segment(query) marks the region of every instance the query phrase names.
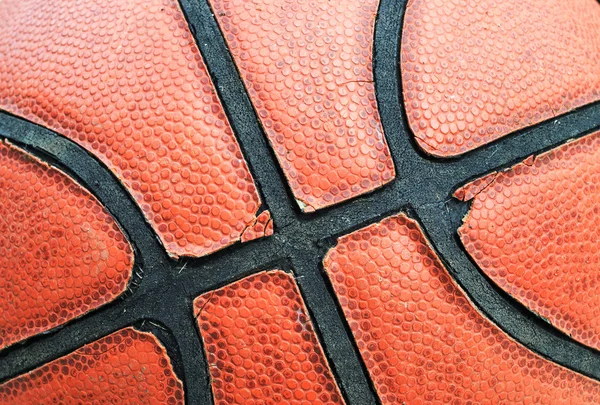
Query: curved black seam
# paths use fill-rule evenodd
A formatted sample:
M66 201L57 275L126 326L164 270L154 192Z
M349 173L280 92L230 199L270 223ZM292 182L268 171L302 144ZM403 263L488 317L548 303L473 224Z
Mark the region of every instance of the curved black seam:
M407 207L408 214L419 223L427 239L433 248L436 255L453 279L460 287L479 312L517 343L540 356L556 364L593 379L600 380L600 353L592 348L585 346L559 330L538 316L499 287L483 273L467 254L457 234L451 233L449 240L439 233L427 231L432 228L431 217L439 218L444 215L438 210L433 214L428 214L423 210ZM453 253L460 252L460 257ZM435 223L439 226L439 221Z
M276 225L287 223L286 218L298 215L298 206L294 202L295 197L287 181L274 150L251 101L239 70L228 47L221 29L207 0L177 0L183 13L203 60L212 83L215 88L227 119L232 128L242 154L255 182L263 202L271 212ZM258 148L259 154L255 153Z
M159 239L137 203L126 188L116 176L101 160L86 149L63 135L25 119L0 110L0 135L17 144L24 145L27 151L39 155L41 159L65 172L97 199L111 215L125 234L135 251L135 262L139 265L145 263L143 250L138 245L156 242L162 245ZM127 222L132 219L141 222L132 227ZM112 192L116 192L118 197L126 198L113 198ZM114 189L109 191L103 189L108 186ZM75 167L81 166L82 171ZM147 230L150 234L143 235Z
M480 177L482 171L486 171L499 166L506 166L510 161L518 160L544 149L549 149L570 139L583 136L600 126L600 113L586 117L587 111L600 112L600 103L595 103L514 133L454 159L445 159L433 158L422 151L414 139L405 113L400 70L400 51L403 17L392 29L382 30L383 35L376 43L376 51L382 46L383 54L376 53L376 61L375 80L380 111L392 153L397 162L397 167L404 168L403 162L408 161L419 168L436 167L446 174L440 183L433 191L437 191L437 198L425 198L430 202L423 202L414 196L424 192L417 176L425 172L420 170L410 170L414 180L408 182L413 195L406 196L405 207L414 207L415 216L423 226L423 230L428 234L433 247L447 266L448 270L473 302L502 330L515 340L529 349L563 366L600 380L600 370L594 370L573 357L567 359L545 345L536 345L522 335L529 332L517 333L506 326L506 320L494 313L490 304L474 294L473 288L444 258L449 252L441 251L438 245L442 234L455 234L458 228L443 226L442 220L446 217L460 215L460 210L455 208L451 214L448 207L457 205L452 202L451 191L468 178ZM555 122L583 117L584 124L575 133L569 132L564 136L557 136L557 131L552 131ZM599 363L600 357L591 349L564 335L571 347L579 346ZM437 221L425 223L421 218L425 209L435 209L438 213ZM537 330L547 331L548 325L528 311L534 320L531 324L533 334ZM562 333L552 326L552 338L556 337L555 346L560 347ZM394 50L393 61L389 60L390 56L390 43L395 33L397 46ZM394 71L395 85L388 81L384 84L380 79L386 75L391 76L390 71ZM502 159L492 159L499 147L504 147ZM513 308L511 297L500 294L505 303ZM550 133L548 137L535 137L536 132ZM518 144L530 144L535 148L520 148ZM389 0L397 8L400 2ZM403 172L399 169L398 176L403 178ZM402 1L402 15L406 3ZM449 210L438 208L443 206Z
M133 260L132 264L131 275L129 279L125 290L111 301L103 305L107 305L119 299L123 299L134 291L139 285L143 278L143 261L140 255L139 249L131 242L127 233L115 216L89 189L81 178L69 168L60 163L56 158L30 144L26 144L7 137L0 134L0 139L4 140L10 144L15 146L19 150L31 155L40 160L43 164L47 164L51 168L57 170L62 173L73 182L91 195L103 209L105 209L114 221L120 231L124 234L127 241L132 248L133 254ZM87 313L80 315L84 317Z
M328 252L318 258L320 259L318 268L322 275L323 282L337 312L340 314L341 322L346 334L346 338L356 354L363 375L366 380L373 395L374 403L377 405L382 405L382 402L377 392L375 385L368 368L363 358L349 323L345 315L337 294L330 279L326 274L326 270L323 264L323 261ZM321 342L324 339L317 323L313 321L315 330ZM329 359L331 368L336 380L340 380L339 374L335 368L335 366ZM307 309L310 314L311 319L316 319L307 304ZM339 384L340 389L344 392L345 396L347 396L344 385Z
M187 399L189 396L186 388L187 384L186 378L183 366L180 361L182 357L178 342L175 338L172 330L170 330L162 321L151 318L144 318L133 323L131 326L139 331L151 333L160 343L164 348L167 356L177 378L181 381L184 394L184 403L187 403Z
M65 324L44 333L36 335L24 341L11 346L0 352L0 384L6 381L34 370L58 358L68 355L84 345L131 325L135 320L135 315L125 315L122 311L123 304L115 305L107 304L95 310L85 314ZM85 327L91 323L94 325L92 329L82 334L80 329L82 325ZM109 314L110 324L107 326L106 318Z
M292 258L298 256L298 249L284 239L298 229L302 229L302 223L312 216L300 213L292 192L272 147L268 142L262 126L251 103L245 86L218 24L207 1L193 2L186 0L180 0L181 6L222 103L223 107L236 134L240 147L254 178L260 186L268 206L272 214L276 228L271 245L283 247L279 255ZM304 292L303 297L326 357L334 373L339 377L337 364L343 355L331 353L332 342L324 339L319 333L322 324L315 321L318 317L309 302L314 302L311 292L302 287L304 275L303 271L294 266L299 286ZM368 386L369 381L365 378L355 400L345 387L344 379L336 378L344 396L349 404L360 404L375 403L374 396ZM230 259L219 255L226 262ZM284 242L283 246L277 239ZM356 371L347 370L352 373Z
M57 352L55 347L44 348L54 342L56 337L75 333L81 337L82 328L85 336L94 336L97 329L105 329L104 314L130 310L137 301L131 299L144 292L150 284L156 284L156 276L164 279L163 273L168 273L161 263L166 261L166 253L160 255L162 246L145 221L143 214L124 187L113 174L101 161L74 142L50 130L11 114L0 111L0 137L29 153L49 165L63 172L93 196L109 213L126 236L133 249L134 257L131 276L128 281L127 289L114 299L63 324L14 344L0 351L0 375L2 380L21 373L39 362L38 358L45 358L40 354L32 357L25 348L35 347L38 352L51 353L56 357ZM120 219L127 217L130 218L138 216L138 226L130 227ZM117 208L105 198L107 193L116 190ZM66 343L60 342L63 355L72 351L63 347L72 347L71 338ZM108 183L112 190L105 191L101 188ZM78 170L73 166L80 166L85 170ZM111 319L111 324L120 323ZM122 210L124 204L129 206ZM147 255L149 249L153 254Z

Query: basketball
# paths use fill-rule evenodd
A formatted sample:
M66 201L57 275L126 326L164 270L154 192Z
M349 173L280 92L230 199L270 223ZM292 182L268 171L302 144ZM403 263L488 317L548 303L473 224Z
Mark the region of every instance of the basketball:
M103 404L235 405L600 404L600 3L596 0L49 0L0 0L0 405Z

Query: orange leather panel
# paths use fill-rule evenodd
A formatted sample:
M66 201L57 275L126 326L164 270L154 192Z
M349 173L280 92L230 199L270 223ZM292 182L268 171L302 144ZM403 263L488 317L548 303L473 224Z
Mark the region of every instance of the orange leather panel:
M298 405L313 404L344 404L343 400L314 331L305 306L293 277L281 271L276 270L257 274L201 296L194 301L194 310L207 354L215 404L219 405L265 403Z
M264 129L301 209L308 212L344 201L377 188L393 179L395 175L393 164L383 133L374 92L372 66L373 30L378 0L347 0L340 2L325 0L263 0L250 2L243 0L209 0Z
M199 52L176 0L82 1L6 0L0 3L0 53L3 61L0 65L0 108L54 130L78 143L105 163L126 186L172 256L202 256L220 249L238 240L248 224L253 222L261 203L252 179Z
M600 384L555 364L533 353L511 339L477 310L450 276L428 243L416 222L401 214L354 232L339 239L337 246L330 250L323 262L373 382L383 404L558 404L596 404L600 399Z
M532 310L545 318L556 327L586 345L600 349L600 201L600 131L526 161L496 175L488 186L474 195L471 209L458 232L467 251L483 271L502 288Z
M401 48L401 69L405 108L410 125L418 143L428 153L440 157L457 156L520 129L551 118L583 105L600 99L600 6L596 0L471 0L459 1L409 0L405 14Z
M184 405L184 394L181 382L177 379L165 350L160 343L152 334L138 331L132 328L126 328L85 346L74 352L47 364L31 372L8 381L0 386L0 404L4 405L107 404L129 404Z
M131 276L133 261L132 248L114 219L94 197L66 174L41 162L27 152L0 141L0 349L31 336L50 330L113 300L124 291Z

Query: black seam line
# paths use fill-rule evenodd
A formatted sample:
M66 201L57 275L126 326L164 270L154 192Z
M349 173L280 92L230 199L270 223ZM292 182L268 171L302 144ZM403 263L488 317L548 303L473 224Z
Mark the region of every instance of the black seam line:
M386 218L403 213L418 222L428 242L443 265L478 311L512 339L545 359L593 379L600 379L600 353L594 349L579 343L538 316L499 287L481 271L468 255L456 232L468 205L458 200L453 200L447 204L430 204L416 208L408 205L397 211L388 213L377 219L356 226L338 235L343 236L377 223ZM332 238L323 241L321 248L327 252L338 244L338 238ZM339 312L343 311L333 291L332 294ZM344 320L348 335L353 336L345 318ZM453 205L452 210L445 210L444 205ZM427 232L427 228L436 229L434 233Z
M358 404L380 404L375 388L346 319L339 305L335 293L326 279L322 263L323 255L321 249L305 249L301 254L297 254L291 259L294 267L295 278L303 298L317 338L321 344L325 356L343 397L351 400Z
M148 266L147 262L166 264L167 260L166 252L137 204L121 182L116 177L98 158L73 141L53 131L4 111L0 111L0 136L4 137L21 145L25 145L27 150L35 154L42 155L42 159L70 175L83 187L94 196L113 217L125 234L135 252L135 261L137 266Z
M140 257L136 257L136 266L147 272L141 287L132 296L114 301L74 320L5 350L0 353L0 381L24 373L38 366L75 350L80 346L99 337L98 331L108 330L112 332L130 324L119 320L127 312L127 320L155 319L165 324L176 321L184 325L187 318L192 318L191 308L183 306L192 299L185 283L178 284L176 288L164 288L174 283L173 275L182 270L181 262L169 260L154 233L146 223L145 219L125 190L119 190L122 186L107 169L93 156L72 141L54 132L9 114L0 114L0 133L5 133L6 137L18 144L25 146L46 161L69 174L97 198L114 217L124 230ZM197 403L207 396L197 381L202 381L202 363L201 346L189 338L197 333L192 328L191 332L177 330L178 341L183 341L180 351L187 354L182 357L174 350L171 359L186 371L178 377L186 383L185 389L190 403ZM243 260L255 264L250 270L240 264L228 267L233 270L232 277L219 280L224 274L210 266L210 274L219 276L216 281L222 285L242 275L250 275L258 268L269 268L261 261L270 256L272 264L278 264L279 256L277 246L268 255L254 256L255 260ZM111 198L130 203L132 207L129 211L118 204L113 204ZM122 218L127 219L139 215L138 225L128 226ZM257 244L266 244L264 239L254 244L254 250ZM177 306L181 311L173 310Z
M222 254L212 266L197 268L191 265L183 272L179 283L186 288L189 304L188 312L192 311L192 300L199 295L216 289L263 270L281 269L292 273L299 287L316 333L324 353L336 377L343 395L347 398L352 398L359 404L376 403L373 393L369 389L368 380L364 378L357 353L353 350L336 308L331 306L332 298L323 285L318 267L312 264L321 258L320 251L309 241L290 240L284 235L276 235L269 241L262 241L254 247L248 244L229 254ZM353 365L339 368L338 364L352 364ZM322 328L327 323L327 329Z
M506 136L452 160L434 159L420 151L411 133L403 107L402 86L400 75L399 56L402 19L394 20L390 13L380 13L380 18L393 21L379 23L387 28L379 31L384 36L376 38L376 56L375 79L378 101L386 135L394 158L406 160L397 164L399 177L406 171L421 175L421 182L408 183L404 190L397 190L408 194L406 200L400 204L415 208L416 215L434 248L465 292L492 321L510 336L531 350L557 363L600 380L600 355L594 350L580 344L555 329L529 311L515 304L515 300L489 283L472 263L458 240L457 230L465 211L465 204L453 199L450 194L455 188L450 184L459 185L499 166L506 166L511 162L524 159L528 156L586 135L600 126L600 101ZM397 47L379 47L380 44L389 44L396 41ZM398 6L399 2L382 0L382 8L384 3ZM386 57L377 54L381 49Z
M148 327L164 325L169 325L175 317L170 315L175 314L178 320L188 318L187 304L185 300L171 298L179 298L181 287L168 283L167 277L163 277L164 284L159 284L150 289L138 290L125 299L118 299L99 308L91 311L65 324L44 333L35 336L0 351L0 384L6 380L27 372L74 351L79 347L128 326L142 325L147 323ZM187 366L182 364L179 345L174 346L165 344L169 351L171 361L177 364L177 375L180 380L185 382L191 378L183 371ZM176 331L169 330L174 335ZM192 381L188 386L194 386ZM167 276L168 272L162 272Z
M133 250L133 259L131 273L124 291L122 292L110 302L125 298L134 292L140 284L144 276L143 265L143 261L139 255L139 251L134 244L130 242L126 232L115 218L114 214L98 200L80 178L67 167L65 167L52 156L41 150L20 142L11 138L4 137L0 129L0 139L37 158L43 163L47 164L52 168L58 170L63 173L79 186L93 196L115 221L119 229L125 236ZM86 316L84 314L77 317Z
M189 395L186 389L185 375L182 364L178 360L182 357L179 346L172 330L160 321L150 318L145 318L140 321L136 321L132 325L135 329L139 331L152 333L157 338L164 348L167 356L172 366L176 376L182 383L184 394L184 403L187 403L186 399Z
M33 337L20 344L11 346L0 353L0 383L33 370L60 357L67 355L82 346L130 325L137 319L134 311L124 311L124 305L120 304L114 305L108 304L68 323L45 333ZM110 318L110 322L105 321Z
M169 329L174 330L176 335L182 335L177 339L180 341L187 341L194 339L193 344L186 344L185 346L188 350L182 358L191 358L195 360L185 362L184 367L188 366L187 375L195 374L197 379L203 384L195 384L196 392L187 396L187 398L193 398L196 404L208 405L213 403L212 378L210 371L211 366L208 362L208 357L204 343L197 320L199 315L195 313L195 309L193 305L193 300L198 297L192 297L184 311L191 312L191 316L183 318L186 325L176 324ZM211 291L211 294L218 289L230 284L241 280L253 274L277 269L293 275L290 262L284 258L264 265L260 268L247 274L238 274L228 281L215 286L206 292ZM195 370L189 370L189 367L195 367ZM189 332L195 330L195 334ZM182 330L186 333L181 334Z
M131 276L128 281L127 289L112 301L105 304L41 334L28 338L0 351L0 380L14 373L10 365L11 356L18 359L21 366L26 368L45 356L40 354L33 357L29 354L29 347L41 347L40 352L55 353L57 348L66 348L71 343L58 345L51 343L50 337L62 330L67 331L77 327L79 337L96 335L96 329L105 329L105 322L94 314L121 308L125 312L136 303L135 299L160 285L169 284L172 273L168 265L169 261L165 251L136 203L111 171L96 158L74 142L59 134L38 125L0 111L0 137L4 138L67 174L94 196L113 217L133 247L134 259ZM24 347L28 349L25 354L19 354ZM42 343L46 338L50 339L46 346Z
M152 333L164 347L175 372L176 377L182 382L185 390L184 374L181 365L176 360L180 357L178 344L173 338L173 332L165 327L162 322L145 316L136 320L134 316L127 316L123 312L119 315L120 310L113 310L105 313L92 315L89 317L109 317L113 322L109 325L102 321L90 334L81 335L77 327L65 327L53 332L51 336L37 336L25 345L16 355L1 356L2 362L7 361L9 366L5 368L12 370L7 374L3 373L0 379L0 384L14 378L28 373L53 361L68 355L87 345L130 326L139 331ZM52 345L52 350L49 356L43 345ZM42 337L46 341L42 343L38 342Z
M246 273L246 274L250 274L254 272L255 270L255 268L251 269L249 269ZM322 326L320 326L321 324L320 323L316 323L316 328L320 328ZM354 225L355 228L358 225ZM208 266L211 267L213 266Z
M208 3L204 0L196 1L181 0L181 6L219 96L255 180L262 191L274 221L276 235L271 238L271 244L257 244L270 252L269 257L291 257L295 263L298 249L305 244L292 234L299 224L298 207L280 166L258 120L239 73ZM324 285L320 278L311 277L311 288L303 288L306 284L301 263L294 268L299 287L304 291L303 297L311 318L316 319L314 325L315 333L332 337L323 342L323 338L319 339L325 355L336 377L339 386L348 404L367 404L376 403L375 397L369 386L368 380L362 373L362 369L357 359L357 354L351 345L346 345L342 351L334 339L347 335L342 326L341 334L323 332L321 326L325 320L315 306L315 299L323 299L312 295L312 291L322 291ZM249 247L239 247L236 252L226 252L215 257L227 262L234 260L237 252L248 251L252 259L256 260L256 249ZM334 308L327 318L331 327L341 324L341 317ZM338 367L339 363L351 358L355 359L351 367ZM232 267L216 265L222 269ZM301 243L289 243L293 240ZM331 309L331 305L326 305L327 309Z
M69 175L96 198L114 218L133 246L135 256L132 273L127 290L114 300L88 312L62 325L10 346L0 352L0 381L20 374L75 350L82 345L129 325L133 321L152 317L156 307L155 290L164 290L164 285L172 284L171 262L154 232L147 223L141 211L120 182L98 159L70 140L52 131L7 113L0 112L0 135L16 145ZM129 290L135 282L136 288Z
M177 344L177 352L171 353L171 361L177 365L182 374L181 379L184 384L184 390L186 398L186 404L207 405L212 404L212 395L207 361L200 335L197 329L191 301L176 299L168 306L162 305L154 314L172 335L173 339L172 345Z
M297 205L280 166L257 117L232 56L225 42L223 35L207 0L180 0L180 5L203 59L212 82L215 87L227 118L234 131L242 153L277 226L285 226L294 216L294 212Z
M421 224L427 238L431 243L437 255L453 277L481 313L514 340L542 357L593 379L600 380L600 353L594 349L583 345L557 329L536 315L486 277L472 260L468 256L456 233L458 218L451 218L447 211L437 206L414 208L413 216ZM456 202L455 204L465 207L464 203ZM427 232L427 229L435 229L437 232ZM438 231L443 227L442 232Z
M306 239L313 240L341 233L349 227L356 227L357 217L360 223L370 222L374 218L381 217L381 212L390 212L390 200L396 209L406 205L426 206L431 203L446 206L451 189L466 179L479 175L482 171L501 162L511 161L540 149L540 144L536 132L541 132L547 146L572 137L600 123L592 117L590 127L579 117L595 107L585 107L561 117L520 131L455 159L434 159L420 151L413 137L405 128L409 128L404 112L401 108L402 98L399 68L399 53L400 41L391 41L385 39L387 33L396 33L396 38L400 37L402 18L393 20L405 10L401 3L383 0L376 21L374 52L374 69L377 99L387 139L400 179L374 192L311 215L300 215L295 211L291 220L288 213L284 227L279 229L277 210L272 210L277 232L276 237L295 251ZM202 11L194 10L198 14L186 13L191 25L210 26L209 33L202 36L194 29L195 36L210 74L217 87L225 109L235 130L238 126L235 121L241 116L231 114L241 103L256 136L264 136L233 61L223 39L222 34L205 1L200 1ZM269 183L276 170L279 176L274 183L279 194L285 194L284 179L268 145L263 141L253 144L237 131L245 157L251 159L257 155L268 156L270 167L253 173L257 182L262 186ZM436 183L423 194L435 197L415 199L415 193L423 182ZM407 172L428 174L420 178L402 179L407 160L411 166ZM546 136L548 127L574 116L574 122L563 123L550 137ZM309 311L314 314L307 289L303 289ZM326 355L331 359L324 333L320 332ZM510 148L510 153L499 149L499 145L512 144L518 146ZM321 323L316 316L315 330L322 330ZM337 361L329 362L339 376ZM226 79L234 89L221 85ZM344 379L339 377L340 387L344 390ZM181 0L185 12L187 1ZM250 163L252 170L256 170L258 166ZM271 194L265 190L267 202ZM287 194L286 208L291 202ZM453 187L441 187L449 182ZM390 47L388 43L395 43L396 47ZM303 235L300 240L293 235ZM244 94L240 103L239 93ZM573 123L581 123L575 129ZM397 137L389 136L396 131ZM215 52L214 43L219 45ZM207 49L209 43L214 47ZM290 251L282 246L283 251ZM310 226L312 221L316 226Z
M474 181L493 173L498 173L498 174L511 169L516 165L524 162L527 158L532 157L535 159L541 155L573 142L576 142L587 136L600 132L600 125L583 131L575 136L567 139L562 139L555 143L545 145L539 149L532 153L519 156L507 162L502 163L501 165L489 168L485 171L481 172L458 183L450 190L452 196L457 190ZM471 201L463 201L463 203L467 203ZM598 112L600 113L600 108Z
M330 222L331 216L343 216L346 210L364 210L360 205L369 206L414 188L415 184L431 181L460 183L503 161L516 159L513 152L535 153L540 144L540 136L546 141L546 145L574 137L592 127L600 125L600 102L585 106L555 118L515 132L456 158L448 159L438 159L425 154L418 146L410 130L403 108L399 62L400 41L391 40L390 30L397 31L399 39L402 18L404 10L403 2L396 0L382 0L379 8L390 12L379 12L376 19L373 63L378 104L386 137L396 169L396 179L385 185L368 193L309 214L303 214L291 208L296 206L286 180L263 131L218 25L206 0L181 0L181 5L226 113L255 180L264 195L266 203L271 212L276 227L283 227L311 221ZM406 172L419 173L419 177L408 177ZM428 176L421 176L423 168ZM513 153L505 153L508 148Z

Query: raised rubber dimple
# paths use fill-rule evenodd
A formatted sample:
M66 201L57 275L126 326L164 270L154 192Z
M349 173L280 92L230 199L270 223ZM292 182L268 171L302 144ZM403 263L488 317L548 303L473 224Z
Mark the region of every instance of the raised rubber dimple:
M63 324L113 300L125 291L132 272L133 260L132 248L114 219L94 197L66 174L40 161L28 153L7 143L0 143L0 349Z
M342 237L326 256L324 265L382 404L567 404L597 404L600 400L600 383L557 365L535 354L514 341L479 312L453 280L428 243L416 222L400 214Z
M408 121L420 147L428 153L440 157L457 156L517 130L540 122L600 99L600 4L595 0L409 0L405 12L401 49L401 69L404 100Z
M0 404L5 405L114 404L183 405L184 401L183 387L174 372L169 358L164 348L152 334L138 331L132 328L126 328L87 345L76 351L49 363L39 368L0 385Z
M492 177L493 181L484 189L472 195L473 203L458 233L467 251L482 270L497 284L511 295L559 329L586 345L600 350L600 195L600 131L525 161Z
M275 270L257 274L198 297L194 302L194 311L202 337L209 367L215 404L219 405L242 404L286 404L293 405L316 404L345 404L314 331L305 306L293 277L285 272Z
M347 0L340 2L325 0L263 0L250 2L243 0L209 0L263 127L301 209L308 212L344 201L377 188L393 179L395 172L383 132L375 98L372 69L373 33L378 0Z
M177 0L82 1L6 0L0 3L0 97L0 108L49 128L75 141L100 159L120 179L137 202L171 256L203 256L238 241L248 225L254 222L261 203L253 181Z

